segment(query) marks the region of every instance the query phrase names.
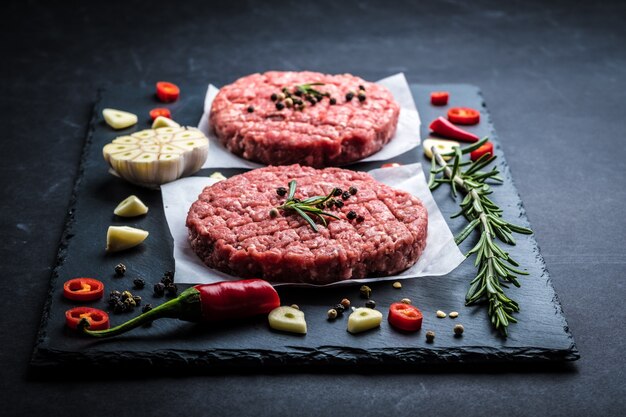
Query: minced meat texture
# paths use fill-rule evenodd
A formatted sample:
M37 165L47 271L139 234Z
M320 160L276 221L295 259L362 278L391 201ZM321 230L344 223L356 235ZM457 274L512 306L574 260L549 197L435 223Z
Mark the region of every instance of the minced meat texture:
M222 88L213 101L210 113L210 125L223 145L231 152L246 159L270 165L286 165L296 163L315 167L340 166L359 160L378 151L390 141L396 129L400 110L391 93L386 88L349 74L330 75L313 72L274 72L246 76ZM304 109L298 110L294 107L285 107L281 110L276 109L276 102L271 100L272 94L279 94L285 86L292 93L297 85L317 82L325 84L313 88L330 95L314 105L303 99ZM346 96L351 90L355 96L348 101ZM362 101L357 98L360 91L366 96ZM331 104L332 97L337 103ZM365 90L358 90L361 85Z
M190 245L206 265L238 277L257 277L276 282L298 282L322 284L343 280L395 274L413 265L422 253L426 243L428 218L426 209L418 199L410 194L379 183L366 173L334 168L319 170L298 165L293 165L253 170L206 187L189 210L187 221ZM327 228L317 221L319 232L315 232L303 218L291 211L283 211L273 219L269 210L284 203L286 196L278 196L277 187L287 187L292 178L297 181L296 198L302 199L316 195L327 195L335 186L347 191L351 185L357 188L358 192L346 199L342 208L325 209L337 215L340 219L328 218ZM348 219L346 214L353 210L358 218Z

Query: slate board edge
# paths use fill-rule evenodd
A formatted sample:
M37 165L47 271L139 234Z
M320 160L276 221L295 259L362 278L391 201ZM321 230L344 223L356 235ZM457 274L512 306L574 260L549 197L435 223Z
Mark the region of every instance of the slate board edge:
M574 361L579 359L580 355L563 310L562 305L552 283L552 280L534 234L529 237L534 247L535 257L542 270L542 275L545 279L550 291L552 291L552 301L555 311L555 315L559 316L563 322L563 329L570 341L569 352L570 360ZM518 208L520 213L520 217L525 217L530 224L530 219L529 219L524 206L523 201L516 186L509 167L505 157L502 155L499 166L501 173L511 184L518 198ZM475 89L480 98L481 96L483 109L480 110L486 118L490 127L490 137L498 139L495 129L495 126L491 118L491 114L489 113L484 95L478 86L468 85ZM496 147L503 148L500 139L494 141ZM523 288L523 281L525 277L522 276L520 281ZM501 154L504 155L504 150Z
M67 352L46 347L46 325L50 316L51 296L47 297L33 354L30 363L31 367L42 369L71 364L80 364L93 367L101 367L121 365L150 366L157 364L164 369L177 367L200 368L215 370L232 370L253 369L259 366L275 368L294 366L302 368L302 361L308 362L308 366L317 366L330 363L339 367L350 367L358 365L367 365L372 368L417 369L430 364L463 364L491 362L510 363L512 355L519 362L574 361L580 357L564 316L560 302L554 290L543 258L533 237L535 256L540 263L547 282L552 292L555 311L563 320L563 328L570 341L568 349L551 349L527 347L508 348L466 347L457 349L417 348L406 349L402 348L371 350L358 349L342 346L323 346L315 349L301 348L297 354L291 352L249 349L245 351L224 349L211 349L200 351L165 349L144 353L118 351L114 353L101 351ZM87 156L92 144L92 138L98 118L97 109L104 90L98 89L83 145L80 162L68 208L68 215L58 251L56 264L51 275L49 290L50 295L58 282L58 271L64 261L69 240L73 237L74 209L81 186ZM527 218L521 199L514 185L506 160L502 158L500 162L503 174L511 181L519 201L520 215ZM481 99L487 121L491 123L491 117L487 111L484 96L477 86L465 84L456 84L473 88ZM490 137L497 138L495 127L491 124ZM502 147L496 140L496 147Z
M68 206L66 219L62 236L60 240L55 266L52 271L48 289L48 294L43 309L42 317L36 339L34 350L30 360L31 365L37 362L41 352L47 350L42 346L45 344L47 324L50 314L50 310L52 303L52 294L54 289L57 284L59 276L58 272L65 259L65 256L69 240L73 237L72 230L74 222L74 212L78 194L81 185L87 157L92 143L92 139L98 117L97 112L97 105L101 101L105 88L98 88L92 105L91 114L86 130L77 172L75 177L74 184Z

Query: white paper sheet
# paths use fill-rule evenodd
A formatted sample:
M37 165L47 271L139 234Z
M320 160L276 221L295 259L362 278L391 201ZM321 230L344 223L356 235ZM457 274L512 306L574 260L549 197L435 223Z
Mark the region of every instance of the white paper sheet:
M378 81L377 83L388 88L400 106L399 120L395 135L389 143L378 152L361 161L377 161L389 159L404 153L420 145L420 128L421 122L407 80L402 72ZM212 102L219 91L214 85L209 85L205 98L203 115L197 127L209 138L210 144L209 156L202 168L257 168L265 165L249 161L232 154L221 145L218 139L209 127L208 116Z
M429 217L428 234L426 248L416 264L403 272L394 276L349 280L326 285L329 286L387 280L394 280L426 276L438 276L447 274L456 268L465 258L454 242L454 238L435 202L429 190L420 163L397 167L378 169L369 172L379 181L393 187L407 191L419 198L426 206ZM218 181L207 177L190 177L162 185L163 204L169 228L174 241L174 254L177 282L196 284L239 279L212 269L203 264L190 247L187 238L186 217L189 209L204 187ZM308 284L284 284L303 286Z

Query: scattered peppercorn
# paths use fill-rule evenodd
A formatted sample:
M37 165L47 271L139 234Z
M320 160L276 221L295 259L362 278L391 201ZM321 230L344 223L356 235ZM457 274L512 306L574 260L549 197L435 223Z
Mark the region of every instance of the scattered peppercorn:
M336 199L334 204L339 208L342 208L344 205L343 201Z
M342 195L342 189L337 187L337 189L336 187L333 193L333 196L337 197L341 195Z
M136 305L140 305L142 300L141 296L133 295L133 297L132 297L136 304Z
M426 342L429 343L433 343L433 342L435 338L435 332L433 331L427 331L425 337L426 335Z
M345 97L346 101L351 101L354 97L354 93L352 92L348 92Z
M356 218L357 216L356 212L355 212L351 210L351 211L348 212L346 216L349 220L352 220Z
M284 100L285 98L285 94L283 93L279 93L277 96L277 100L280 101Z
M126 290L121 293L121 299L124 301L129 298L132 298L132 294L131 292Z
M455 325L453 330L455 335L456 336L458 337L462 335L464 331L464 329L463 325L459 324L458 324L456 325Z
M299 306L297 304L293 304L292 303L291 308L297 309L295 310L300 310Z
M363 93L359 93L358 96L357 95L359 101L362 102L366 100L366 95Z
M174 281L174 272L170 271L165 271L164 273L164 277L168 277L173 283Z
M334 309L329 309L327 313L328 318L329 320L333 320L337 318L338 314L338 312Z
M275 105L276 109L278 110L282 110L284 108L284 104L281 102L277 102Z
M350 300L346 298L344 298L343 300L342 298L341 304L345 309L349 308L351 304Z
M336 100L335 98L330 98L329 102L331 106L332 105L335 105L337 101Z
M348 191L344 191L342 194L342 199L345 200L349 199L351 195Z
M142 312L145 313L153 309L152 305L149 303L145 305L142 308Z
M115 290L110 293L110 298L121 298L122 294L120 291Z
M335 309L339 315L342 315L345 310L345 307L340 303L333 307L334 311Z
M376 302L373 300L370 299L366 301L365 306L367 308L374 309L376 306Z
M270 97L271 101L276 101L278 97L277 98L277 94L273 93Z
M145 286L145 281L141 278L137 278L133 280L134 287L137 289L143 289Z
M320 209L324 209L325 207L325 203L322 202L322 203L317 204L316 207Z
M163 296L165 292L165 284L164 284L161 282L154 284L154 295L157 296Z
M364 91L365 91L365 87L362 85L360 85L358 86L359 90Z
M288 99L285 99L284 103L287 108L293 107L292 106L294 103L292 99L290 98L286 98Z
M171 296L176 296L178 291L177 285L172 283L172 284L166 286L165 289L168 295Z
M120 263L115 266L114 270L117 277L121 277L125 274L127 269L125 265L121 263Z
M364 221L364 217L362 215L358 215L356 220L360 223Z
M335 204L335 201L331 199L329 200L328 200L326 204L328 208L332 208Z
M356 187L352 186L348 190L350 194L353 195L357 194L358 190Z
M128 308L126 304L120 300L118 299L115 304L113 308L114 313L122 313L126 311L127 311Z
M284 187L279 187L276 189L276 193L281 197L286 195L287 193L287 189Z
M402 286L401 282L397 281L392 284L393 288L397 289L401 289L402 287Z
M247 109L248 113L250 113L254 112L254 108L251 104Z
M371 295L372 291L372 290L369 286L365 285L364 285L360 287L359 291L362 298L364 298L369 299Z
M170 276L166 275L164 275L161 279L161 281L159 281L165 285L165 287L166 287L172 284L173 284L173 280Z
M303 94L302 90L301 90L298 88L297 87L294 93L296 96L301 97Z
M124 304L126 304L129 310L135 307L136 305L136 304L135 300L131 297L124 300Z
M411 300L408 298L403 298L401 301L401 303L408 304L410 305L411 304Z

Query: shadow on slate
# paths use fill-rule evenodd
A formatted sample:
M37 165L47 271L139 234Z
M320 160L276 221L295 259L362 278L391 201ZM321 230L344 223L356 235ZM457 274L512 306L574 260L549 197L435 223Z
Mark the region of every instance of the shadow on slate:
M358 294L359 285L337 288L278 288L283 305L298 304L306 314L309 333L303 337L270 331L265 318L210 327L169 319L162 319L122 336L101 340L82 337L64 327L64 312L77 304L62 298L62 283L69 278L80 276L97 277L105 283L106 291L129 289L143 298L143 303L159 304L165 299L153 297L151 285L159 281L165 271L174 269L171 237L165 221L160 192L136 187L110 175L101 154L101 148L115 137L149 127L148 111L159 103L142 88L121 87L108 91L100 91L87 132L81 163L55 268L52 274L49 294L31 363L32 375L45 376L48 369L72 364L112 370L130 366L165 373L229 372L353 372L476 371L476 364L498 363L497 371L572 371L572 366L562 362L577 360L579 356L534 237L516 234L517 245L508 249L512 257L528 270L529 276L521 277L522 287L508 290L508 295L520 303L519 323L511 325L508 339L501 338L491 327L484 307L464 307L464 298L469 282L477 272L469 260L446 276L404 280L401 290L393 289L390 282L374 283L372 296L385 316L381 327L363 334L351 335L346 331L347 315L332 322L326 320L326 311L346 296L357 306L365 304ZM493 200L504 209L504 217L525 227L529 224L479 90L475 86L453 84L449 85L410 85L422 120L422 138L428 137L428 123L452 106L465 106L481 109L481 124L466 128L480 136L489 136L494 143L504 184L494 186ZM423 329L415 335L396 332L386 322L387 306L407 296L424 314ZM128 225L148 230L151 237L140 247L122 253L104 254L105 238L108 225ZM170 106L175 119L182 124L195 126L201 115L205 87L183 86L183 98ZM140 115L140 122L130 129L114 132L102 121L101 110L105 107L120 108ZM111 213L117 203L131 194L139 196L151 208L147 216L131 219L118 218ZM449 219L459 206L444 186L433 193L454 234L465 226L464 219ZM393 159L401 163L421 162L427 174L429 164L419 147ZM434 90L447 90L452 94L448 107L435 107L429 104L429 93ZM135 313L111 314L111 324L116 325L139 313L137 308ZM129 268L124 278L114 277L114 266L121 261ZM353 164L350 168L360 170L377 169L383 162ZM437 310L461 312L457 319L434 317ZM132 290L132 279L143 277L147 284L144 290ZM463 337L454 337L452 328L460 322L466 328ZM434 330L437 334L434 344L426 344L424 335L427 330ZM475 235L463 243L461 250L466 251L477 241ZM89 303L93 307L106 309L106 300ZM244 171L240 169L218 170L228 176ZM208 176L214 170L202 170L196 176Z

